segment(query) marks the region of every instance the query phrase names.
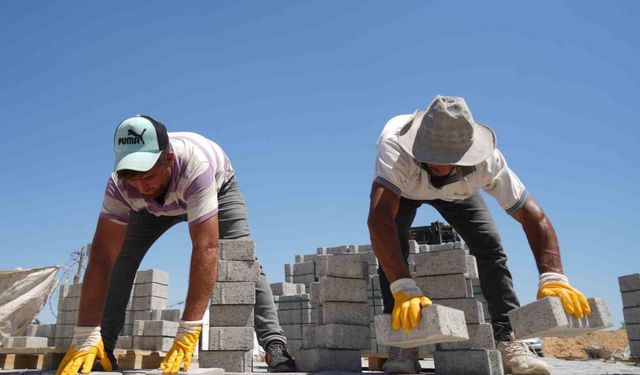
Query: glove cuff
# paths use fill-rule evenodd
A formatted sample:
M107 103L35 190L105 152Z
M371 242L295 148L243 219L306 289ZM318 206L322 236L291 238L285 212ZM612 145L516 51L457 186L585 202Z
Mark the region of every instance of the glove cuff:
M569 282L568 277L562 274L558 273L551 272L548 272L540 274L539 283L539 288L541 288L544 284L552 282L557 282L569 284Z
M390 289L393 295L401 291L408 295L417 295L422 294L415 281L411 278L402 278L397 280L390 284Z
M203 323L203 321L202 320L194 321L187 321L181 320L179 323L178 331L176 335L176 339L180 338L181 339L183 338L185 334L194 333L198 332L201 327Z
M73 334L72 345L75 345L77 348L90 345L95 346L100 342L101 338L101 327L79 326L75 326L73 329Z

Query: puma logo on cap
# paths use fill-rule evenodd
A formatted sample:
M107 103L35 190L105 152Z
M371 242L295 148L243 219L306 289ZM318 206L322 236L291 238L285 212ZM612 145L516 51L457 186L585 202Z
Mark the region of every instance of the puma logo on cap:
M143 137L143 136L147 129L145 129L139 134L134 131L135 130L130 129L129 128L127 134L130 136L126 137L122 137L118 139L118 145L139 144L141 144L139 143L145 144Z

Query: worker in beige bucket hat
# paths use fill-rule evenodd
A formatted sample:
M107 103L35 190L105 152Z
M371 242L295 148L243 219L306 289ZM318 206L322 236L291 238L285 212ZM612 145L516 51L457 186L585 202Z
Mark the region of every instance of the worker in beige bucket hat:
M368 223L373 248L381 266L378 270L385 313L391 313L392 328L408 331L417 326L420 320L420 308L430 305L429 290L412 279L408 265L410 230L418 208L423 204L432 205L462 238L477 261L480 284L492 319L493 335L501 354L505 373L518 374L549 374L548 366L541 360L521 341L513 340L512 329L507 313L519 306L498 232L487 206L478 191L483 190L493 196L507 213L521 223L530 245L540 274L538 297L560 296L565 311L578 317L590 314L590 308L583 294L571 286L563 272L557 236L550 221L540 206L535 202L496 146L496 137L493 130L475 120L463 97L436 96L425 111L416 110L413 114L397 116L388 121L378 140L375 176L372 185L370 209ZM389 347L389 358L382 369L388 373L415 373L420 371L417 348Z

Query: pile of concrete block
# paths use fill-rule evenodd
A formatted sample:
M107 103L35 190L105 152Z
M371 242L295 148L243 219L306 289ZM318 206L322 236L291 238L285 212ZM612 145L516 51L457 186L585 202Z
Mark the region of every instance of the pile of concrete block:
M618 279L623 303L623 314L628 337L631 357L640 358L640 274L636 273L619 277Z
M71 343L73 336L73 329L76 324L79 308L80 300L81 284L77 284L75 285L61 285L59 289L58 310L57 320L55 325L54 338L54 346L59 349L66 350Z
M559 297L546 297L513 310L508 313L513 330L516 339L551 336L556 337L570 337L584 334L590 332L607 328L612 326L612 319L605 301L600 298L587 298L592 313L579 319L573 315L565 312Z
M289 350L295 357L301 348L303 342L302 337L303 327L314 324L314 317L317 312L313 309L311 304L310 295L306 293L306 288L304 284L296 284L284 282L270 284L274 299L280 324L287 339L287 346Z
M440 305L464 312L464 318L468 335L468 340L456 342L441 342L436 345L434 359L437 374L459 373L502 374L502 364L499 353L495 349L492 325L486 322L482 302L474 298L474 280L478 280L478 271L475 257L471 256L462 243L450 243L441 245L431 245L428 252L420 253L415 255L415 267L414 278L418 286L432 301L436 305ZM478 361L459 361L454 359L468 356Z
M303 339L302 346L298 353L298 370L307 372L324 371L361 371L361 351L370 348L370 320L367 296L368 264L357 254L318 254L315 259L317 282L311 283L311 303L318 313L313 316L316 324L303 327L302 335Z
M259 264L255 257L255 246L253 241L249 239L239 240L221 240L219 247L218 278L212 294L208 326L203 327L203 335L208 335L208 350L199 351L199 364L201 368L220 368L230 372L251 372L253 363L252 355L254 331L255 284L259 278Z

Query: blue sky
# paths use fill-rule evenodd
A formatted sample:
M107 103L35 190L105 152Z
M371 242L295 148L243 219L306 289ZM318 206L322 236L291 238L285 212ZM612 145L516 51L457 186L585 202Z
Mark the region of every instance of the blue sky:
M317 246L369 243L366 219L377 137L388 118L426 106L436 94L465 96L475 118L491 126L509 163L547 213L558 232L565 269L573 285L589 295L606 297L617 325L622 319L618 275L640 272L638 218L640 110L638 104L640 45L637 35L638 2L550 1L540 3L416 1L239 1L189 2L188 7L174 2L32 2L0 1L0 114L0 147L4 152L0 209L5 215L0 228L2 269L38 267L69 262L69 254L92 239L105 185L113 163L111 138L118 121L137 113L151 114L174 131L196 131L218 142L230 156L248 204L250 222L258 253L271 282L284 280L283 264L293 262L295 254L314 253ZM515 286L522 303L533 301L537 288L537 271L521 227L487 197L507 250ZM185 296L190 245L186 224L178 225L156 243L141 268L159 268L171 273L170 303L178 302ZM440 218L433 209L424 206L414 224L423 225ZM48 306L40 316L45 323L54 321Z

